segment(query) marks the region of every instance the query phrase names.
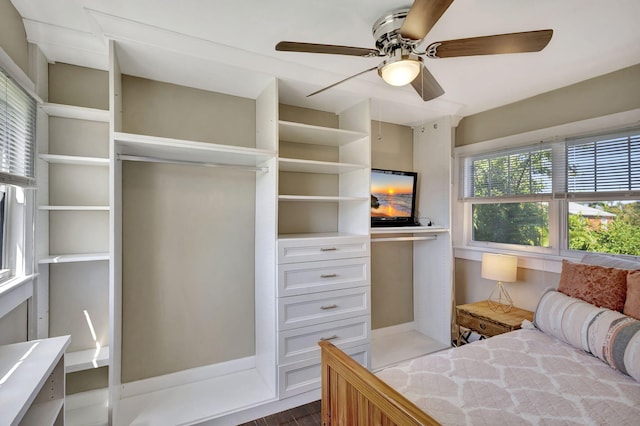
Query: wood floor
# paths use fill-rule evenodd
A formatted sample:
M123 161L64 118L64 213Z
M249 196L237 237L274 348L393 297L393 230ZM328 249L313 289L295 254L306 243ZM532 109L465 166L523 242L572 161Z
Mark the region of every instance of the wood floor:
M311 403L278 413L249 422L245 423L239 426L275 426L279 425L300 426L321 426L321 401L316 401Z

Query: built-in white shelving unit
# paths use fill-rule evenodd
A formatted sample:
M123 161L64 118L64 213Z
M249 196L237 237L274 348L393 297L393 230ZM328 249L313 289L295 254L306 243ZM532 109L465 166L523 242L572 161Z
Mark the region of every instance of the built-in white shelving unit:
M110 111L82 106L46 103L41 106L46 123L38 144L38 222L37 259L39 266L39 283L47 289L50 306L45 331L46 335L71 335L61 373L79 373L86 370L109 366L108 333L108 264L111 258L109 251L109 220L111 208L108 196L109 192L108 124L110 120ZM67 419L72 424L79 421L70 414ZM106 399L102 409L106 416ZM92 421L86 418L80 421Z
M0 396L0 411L1 415L0 424L7 425L60 426L64 424L65 380L64 371L64 363L65 351L69 344L69 336L61 336L55 338L36 340L0 346L0 369L3 373Z
M420 128L413 131L413 154L414 170L419 173L418 211L423 223L433 222L431 226L408 227L389 227L371 228L371 244L391 244L395 242L413 241L413 302L414 322L376 330L372 334L372 367L374 371L402 361L451 347L451 327L453 304L453 260L450 229L451 153L451 124L448 118L444 118L424 132Z

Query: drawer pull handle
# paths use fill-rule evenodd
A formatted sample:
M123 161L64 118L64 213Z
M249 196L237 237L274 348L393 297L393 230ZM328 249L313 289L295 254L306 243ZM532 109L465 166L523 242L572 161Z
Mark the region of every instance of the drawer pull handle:
M335 251L338 249L335 247L323 247L319 249L324 252L325 251Z
M482 323L480 323L479 326L482 330L485 330L486 328L486 324Z
M337 274L335 273L331 273L333 274L321 274L320 277L323 278L333 278L337 277Z
M324 341L334 340L338 338L338 336L336 335L334 335L330 337L324 337L319 340Z
M338 305L334 304L331 305L323 306L320 307L321 310L325 310L334 309L338 307Z

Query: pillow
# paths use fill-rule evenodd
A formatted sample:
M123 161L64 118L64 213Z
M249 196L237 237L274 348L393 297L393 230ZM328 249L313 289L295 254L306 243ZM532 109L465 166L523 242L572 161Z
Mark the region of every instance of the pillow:
M640 271L630 271L627 276L627 289L626 298L624 306L623 313L636 319L640 320Z
M598 307L602 307L621 312L623 311L626 295L626 290L627 270L593 265L587 265L563 260L561 273L558 290L566 295L583 300Z
M593 321L589 328L589 344L592 353L613 368L633 377L636 381L640 382L640 321L616 312L606 310Z
M606 309L597 307L578 299L570 297L553 289L549 289L544 293L539 302L534 314L534 323L536 327L547 334L551 335L575 347L590 352L588 341L588 329L593 319Z
M635 270L640 270L640 262L624 259L612 256L605 255L596 253L586 253L581 259L580 263L599 266L616 268L620 269Z

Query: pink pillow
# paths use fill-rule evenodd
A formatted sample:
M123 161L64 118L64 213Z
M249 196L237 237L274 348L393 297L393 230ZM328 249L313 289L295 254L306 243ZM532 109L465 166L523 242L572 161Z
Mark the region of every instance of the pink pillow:
M574 263L563 259L562 268L558 290L559 291L571 297L577 298L598 307L603 307L620 312L622 312L624 308L627 291L627 276L628 270Z
M627 276L627 287L626 300L624 306L623 313L636 319L640 320L640 269L635 271L630 271Z

